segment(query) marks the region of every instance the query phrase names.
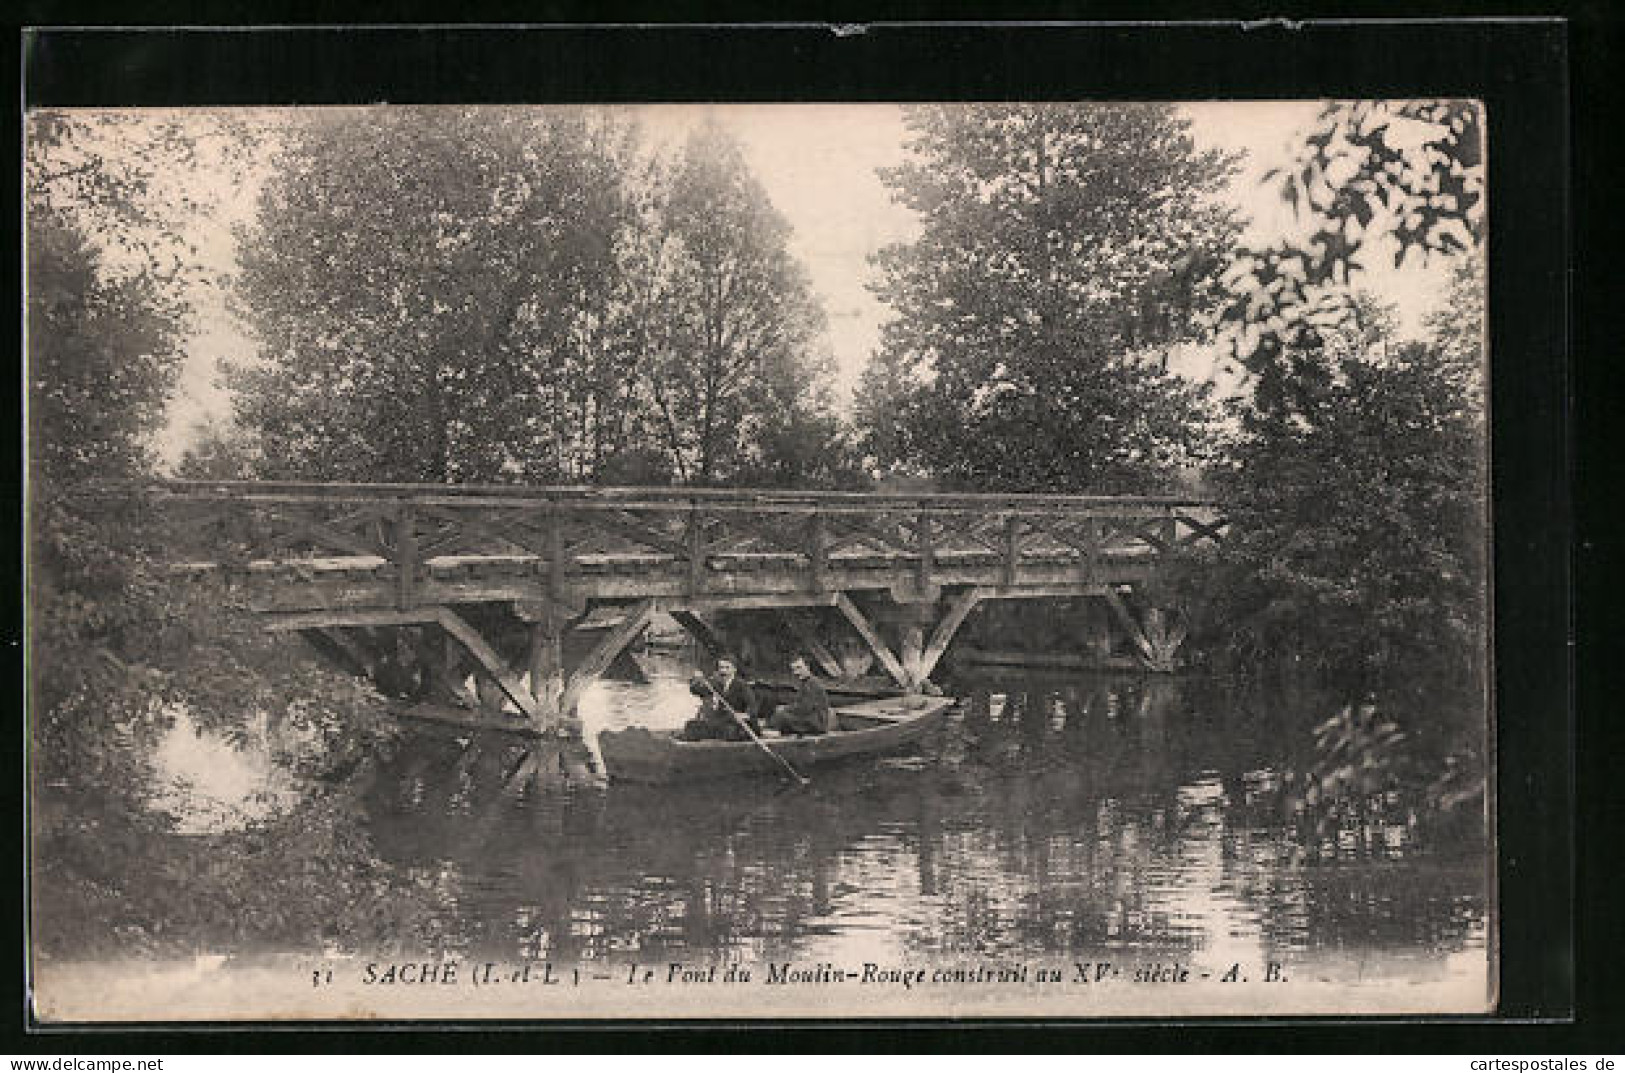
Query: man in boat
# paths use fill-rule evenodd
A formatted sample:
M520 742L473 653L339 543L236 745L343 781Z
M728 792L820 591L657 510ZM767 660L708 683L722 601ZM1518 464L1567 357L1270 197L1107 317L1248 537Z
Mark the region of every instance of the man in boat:
M702 698L700 710L682 729L678 736L686 741L717 740L749 740L749 735L729 709L750 722L752 729L760 730L756 720L757 699L749 684L738 676L736 664L731 657L719 657L715 677L709 678L698 672L690 681L690 692Z
M771 726L782 734L792 736L822 735L835 729L835 722L824 687L813 676L805 657L797 656L790 662L790 669L795 681L795 695L792 700L775 711L771 720Z

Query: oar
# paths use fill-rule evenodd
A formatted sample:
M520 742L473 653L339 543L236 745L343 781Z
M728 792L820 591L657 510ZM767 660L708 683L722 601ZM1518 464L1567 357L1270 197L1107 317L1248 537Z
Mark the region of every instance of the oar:
M745 731L756 745L779 763L792 778L801 786L809 785L809 780L801 775L779 754L770 748L750 726L748 721L737 710L733 709L707 678L702 675L702 678L711 694L722 708L730 714Z

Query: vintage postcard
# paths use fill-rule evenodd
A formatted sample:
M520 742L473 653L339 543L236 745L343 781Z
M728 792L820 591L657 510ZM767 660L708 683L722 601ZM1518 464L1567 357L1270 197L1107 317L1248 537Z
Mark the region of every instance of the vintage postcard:
M1101 1017L1485 1013L1497 1000L1489 654L1484 111L1473 99L28 110L26 119L31 997L40 1022L433 1019Z

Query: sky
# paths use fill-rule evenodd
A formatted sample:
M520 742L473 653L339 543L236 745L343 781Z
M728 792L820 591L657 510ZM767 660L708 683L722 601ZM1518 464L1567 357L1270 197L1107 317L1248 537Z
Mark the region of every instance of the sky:
M658 145L676 147L693 127L711 117L734 134L772 202L792 225L792 250L805 267L828 318L828 346L835 363L835 402L843 407L876 345L889 310L870 292L872 255L885 246L910 239L919 232L913 212L893 201L876 170L902 162L906 153L902 106L890 104L731 104L727 105L646 105L633 107L648 139ZM1198 145L1247 153L1227 195L1251 221L1247 238L1262 241L1292 229L1291 212L1262 179L1268 169L1284 164L1321 107L1315 101L1206 102L1181 105ZM226 417L230 399L219 384L217 359L250 356L254 347L229 310L224 287L199 292L197 326L160 452L170 461L179 456L199 419ZM234 269L233 226L250 220L259 186L252 180L228 186L206 173L194 177L193 187L213 189L218 211L199 223L194 238L211 274L225 280ZM1414 266L1395 271L1384 264L1367 273L1360 284L1399 308L1401 331L1417 331L1421 318L1442 296L1442 273ZM1174 367L1188 376L1223 379L1213 353L1196 347L1175 360Z

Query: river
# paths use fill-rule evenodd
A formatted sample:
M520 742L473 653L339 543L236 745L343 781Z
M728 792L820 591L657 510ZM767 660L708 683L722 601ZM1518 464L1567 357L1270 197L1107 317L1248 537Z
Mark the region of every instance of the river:
M113 964L97 956L97 936L39 963L42 1008L59 1017L478 1017L955 1014L1091 1016L1187 1013L1475 1012L1487 1008L1492 964L1489 853L1481 817L1469 807L1441 817L1390 790L1328 808L1301 805L1313 725L1325 714L1309 696L1245 690L1210 679L1099 673L1035 674L966 672L945 682L957 702L943 728L901 754L815 769L807 787L789 787L770 777L661 788L586 783L504 792L519 739L449 730L405 734L370 766L364 791L294 844L300 860L242 859L242 873L279 881L275 903L220 885L243 904L186 915L211 927L190 949ZM162 868L227 868L216 854L255 846L254 825L306 799L270 754L286 745L268 718L227 745L181 716L158 752L157 806L178 819ZM650 684L597 683L582 702L587 734L634 724L673 728L694 712L681 657L667 657ZM880 966L900 972L1022 973L1019 986L915 991L900 985L773 987L765 966L819 976ZM677 962L701 974L750 967L754 985L638 990L640 971L666 976ZM457 987L371 986L400 961L459 973ZM471 989L476 965L518 966L513 987ZM1124 985L1103 990L1073 977L1084 970L1120 975ZM251 904L256 941L232 921ZM1066 982L1025 979L1045 968L1066 973ZM299 903L336 891L312 917ZM557 971L566 986L525 988ZM290 866L325 889L287 882ZM1138 990L1185 978L1191 987Z
M457 767L458 744L418 740L381 767L365 820L381 859L432 884L449 954L510 959L848 962L872 960L1111 956L1140 963L1282 964L1311 979L1432 981L1485 971L1487 884L1484 841L1471 822L1436 829L1395 793L1376 796L1321 827L1295 806L1290 773L1302 769L1308 745L1291 729L1307 722L1282 702L1242 704L1212 682L1076 673L1065 676L962 678L953 685L960 700L943 731L905 755L817 770L807 788L789 789L769 779L675 788L622 787L505 798L494 771ZM675 673L650 685L600 683L583 709L589 732L632 724L675 727L695 706Z

